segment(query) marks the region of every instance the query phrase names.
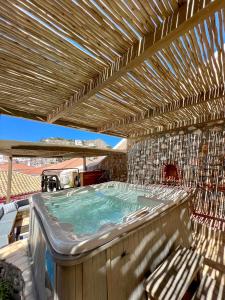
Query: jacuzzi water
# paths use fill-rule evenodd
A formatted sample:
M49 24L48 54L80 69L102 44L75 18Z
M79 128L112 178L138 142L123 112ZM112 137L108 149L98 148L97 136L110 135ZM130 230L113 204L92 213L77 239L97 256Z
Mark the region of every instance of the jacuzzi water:
M32 214L35 216L33 220L39 223L47 240L49 245L56 253L66 255L81 255L105 244L122 235L134 230L149 221L154 219L174 206L180 204L188 199L189 192L182 188L159 185L149 185L148 187L113 181L105 183L52 193L41 193L32 195L33 207Z
M104 188L80 192L70 196L59 196L56 198L51 198L45 201L45 204L50 214L58 219L60 223L68 223L73 226L73 230L77 235L90 234L95 233L109 224L118 224L123 223L125 217L138 210L144 207L148 207L153 208L159 206L162 202L158 200L155 201L148 198L140 197L145 195L144 191L130 190L122 190L117 187L106 187Z

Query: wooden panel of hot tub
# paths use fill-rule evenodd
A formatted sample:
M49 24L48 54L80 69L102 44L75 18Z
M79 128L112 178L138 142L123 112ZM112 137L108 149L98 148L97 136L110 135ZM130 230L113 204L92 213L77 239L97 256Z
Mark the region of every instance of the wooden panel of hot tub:
M137 228L86 254L79 258L74 257L72 260L65 260L55 257L55 269L53 291L55 300L75 300L106 299L111 300L144 299L143 279L151 272L179 245L189 247L192 241L189 211L189 200L176 204L155 216L147 222ZM32 216L32 229L30 241L32 257L34 261L35 279L37 283L37 289L40 290L46 289L43 285L44 280L39 273L44 269L39 265L43 263L43 254L47 246L46 240L37 216L33 209ZM43 297L43 292L39 292L43 300L48 299Z

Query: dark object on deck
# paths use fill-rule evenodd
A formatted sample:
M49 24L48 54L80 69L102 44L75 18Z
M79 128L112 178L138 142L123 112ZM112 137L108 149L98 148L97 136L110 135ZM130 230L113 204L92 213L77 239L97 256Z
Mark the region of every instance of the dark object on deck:
M22 299L23 291L25 285L21 270L12 264L8 263L1 259L0 264L0 299L6 300L7 299L12 299L17 300Z

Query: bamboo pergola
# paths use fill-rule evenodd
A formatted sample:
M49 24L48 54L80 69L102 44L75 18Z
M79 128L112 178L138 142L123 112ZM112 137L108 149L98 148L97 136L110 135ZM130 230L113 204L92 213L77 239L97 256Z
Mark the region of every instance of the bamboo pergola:
M224 17L225 0L194 0L190 1L174 0L130 0L126 1L90 0L55 1L47 0L5 0L1 2L0 23L0 113L23 117L62 125L131 138L147 135L210 121L218 121L224 118L225 82L225 21Z

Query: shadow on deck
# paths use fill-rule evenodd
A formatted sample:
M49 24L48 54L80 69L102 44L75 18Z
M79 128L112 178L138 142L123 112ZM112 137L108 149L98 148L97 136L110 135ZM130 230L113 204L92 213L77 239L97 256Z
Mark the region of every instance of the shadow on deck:
M202 277L200 286L196 295L194 299L209 300L220 300L225 299L225 231L221 231L214 228L210 227L207 221L201 220L201 224L197 220L192 220L193 230L193 246L199 254L201 254L204 258L204 263L201 271Z
M32 278L31 261L28 255L28 243L26 239L25 240L21 240L13 243L0 249L0 259L12 264L17 267L22 271L22 275L25 282L24 293L24 300L35 300L35 291L34 284Z
M203 224L192 220L193 230L193 246L199 254L200 254L205 258L201 273L201 283L193 299L215 300L216 299L220 300L225 299L225 232L213 229ZM28 254L28 245L27 240L21 240L0 249L0 259L4 259L5 261L13 264L19 268L22 272L23 277L25 281L24 299L28 300L36 299L34 285L32 280L31 263Z

